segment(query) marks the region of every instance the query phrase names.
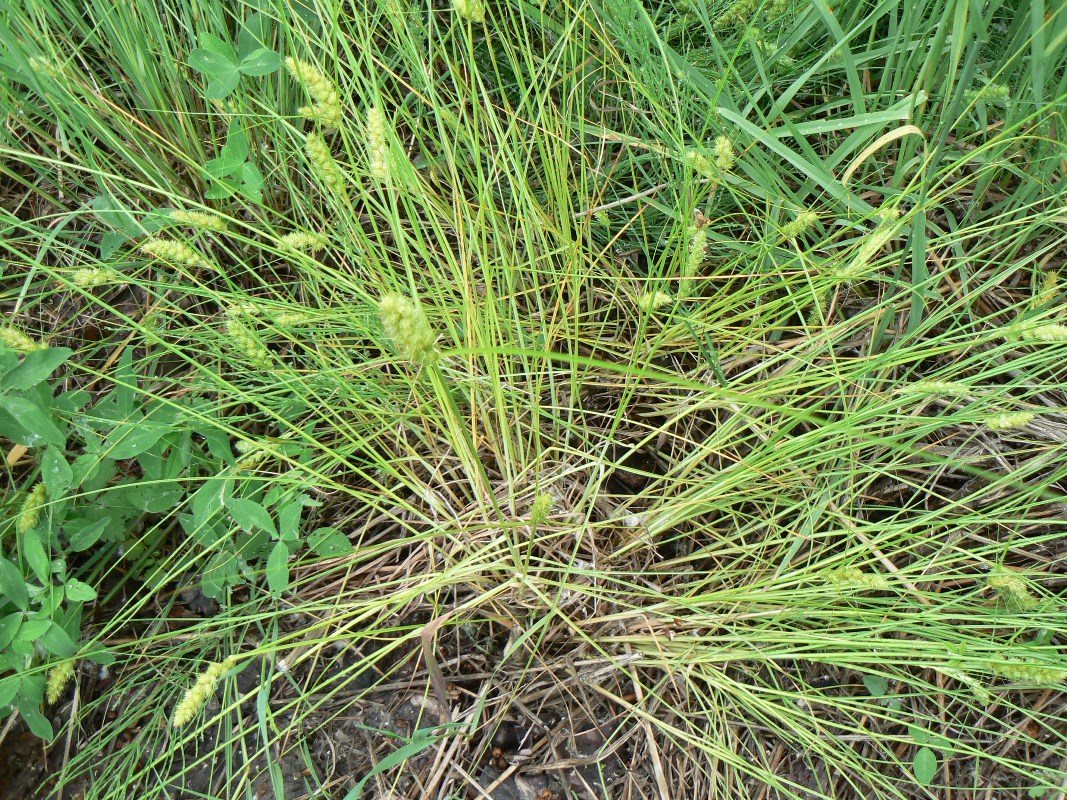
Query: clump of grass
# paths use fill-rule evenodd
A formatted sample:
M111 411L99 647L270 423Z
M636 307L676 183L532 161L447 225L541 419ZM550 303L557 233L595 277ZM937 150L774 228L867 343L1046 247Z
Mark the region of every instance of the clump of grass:
M611 719L628 769L596 796L638 796L654 785L695 797L806 797L811 775L827 776L826 796L889 799L942 791L913 784L902 732L921 724L953 745L937 780L1016 799L1041 769L1062 782L1064 737L1047 715L1060 693L1064 613L1022 575L1048 575L1067 478L1053 409L1064 407L1056 281L1043 277L1060 248L1062 144L1052 135L1063 60L1041 43L1055 22L993 2L988 11L1008 32L964 64L949 41L983 41L986 22L924 0L892 17L870 4L697 4L491 5L470 1L414 15L382 1L363 14L323 1L316 15L241 15L211 0L195 14L185 0L86 9L68 0L33 0L40 14L15 16L0 98L21 112L0 136L20 166L5 253L3 342L23 360L44 345L21 331L55 330L77 355L56 378L54 417L69 446L32 454L18 470L70 466L73 493L115 529L69 565L100 590L100 614L84 636L112 650L121 678L103 693L80 683L74 718L55 718L82 741L58 777L94 800L134 793L155 800L209 764L216 792L237 794L271 776L254 765L313 747L371 703L392 711L413 697L452 721L433 763L397 758L379 789L461 797L494 756L494 732L506 721L550 714L569 735ZM290 59L282 76L245 76L227 99L214 104L186 80L191 35L177 20L192 20L239 54L299 41L321 54L321 67ZM163 674L254 647L262 674L253 699L221 679L229 661L207 667L177 705ZM327 777L311 759L307 791L350 790L394 743L370 738L366 763ZM162 625L165 610L222 573L214 617L184 617L181 632ZM978 67L1020 97L969 96ZM11 528L37 476L15 473ZM559 748L531 744L535 768L554 774ZM305 135L274 98L296 89ZM113 448L127 456L94 474L86 456ZM133 756L114 744L136 727L150 740ZM116 388L112 404L75 406L103 386ZM218 211L180 211L202 196ZM80 333L72 319L93 319L94 335Z

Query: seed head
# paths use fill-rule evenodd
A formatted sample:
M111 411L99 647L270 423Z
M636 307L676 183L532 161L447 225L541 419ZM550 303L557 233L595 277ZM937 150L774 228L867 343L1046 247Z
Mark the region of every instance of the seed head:
M38 482L25 498L16 521L16 532L21 535L32 529L36 528L40 521L41 513L47 501L45 483Z
M279 244L286 249L303 252L316 253L320 251L325 247L326 241L324 237L313 233L305 232L295 232L282 236L279 240Z
M306 139L306 150L315 175L326 188L345 199L348 195L347 181L335 160L325 139L319 133L309 133Z
M486 10L484 0L453 0L453 8L457 15L472 22L484 23Z
M365 131L369 174L378 181L388 182L390 177L390 166L389 159L390 151L387 126L385 116L380 107L374 106L367 110L365 125Z
M0 327L0 344L10 350L25 354L39 350L46 349L46 346L36 341L31 337L22 331L11 325Z
M192 210L172 209L169 216L172 220L194 228L219 232L225 232L229 230L229 224L220 216L214 213Z
M417 302L397 293L383 295L378 305L379 315L386 334L392 341L402 359L429 367L437 361L437 354L434 348L435 336L423 311Z
M74 677L74 669L75 663L74 659L68 659L55 665L49 670L46 687L46 699L49 704L54 705L61 697L66 687Z
M300 115L321 125L325 128L339 128L342 121L342 110L336 85L317 67L307 62L288 56L284 62L285 67L296 80L305 88L312 100L312 105L301 107L299 111Z
M781 234L785 239L795 239L802 235L815 225L818 221L818 217L816 213L811 211L804 211L798 215L795 219L782 227Z
M186 691L182 699L176 706L173 712L171 723L176 728L180 728L189 723L202 709L213 694L222 675L236 664L238 659L234 656L230 656L222 662L212 663L198 677L193 687Z
M211 263L198 251L185 243L169 239L152 237L141 243L140 249L152 257L175 264L194 268L217 271L216 267Z

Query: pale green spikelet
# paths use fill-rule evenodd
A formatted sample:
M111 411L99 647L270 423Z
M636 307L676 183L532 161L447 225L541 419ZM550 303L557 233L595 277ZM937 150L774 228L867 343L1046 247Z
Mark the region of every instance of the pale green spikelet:
M38 482L27 495L23 502L16 521L16 532L21 535L34 528L39 524L42 512L47 502L47 491L44 483Z
M991 82L978 89L971 89L964 92L964 101L969 104L981 101L985 102L991 105L1005 107L1009 104L1010 98L1010 87L1006 85Z
M434 346L436 337L421 307L416 301L397 293L383 295L378 305L379 315L386 334L392 341L402 359L429 367L437 361L437 355Z
M736 162L736 155L732 141L726 135L721 135L716 138L714 151L715 153L715 165L721 173L727 173L732 169Z
M927 396L942 395L970 395L971 389L965 384L957 382L931 380L920 380L893 390L897 394L918 394Z
M48 673L46 687L46 697L48 704L53 705L58 702L67 686L74 677L75 659L68 659L53 666Z
M937 666L933 668L938 672L946 676L956 680L968 687L973 693L976 699L983 704L988 704L991 699L991 694L979 680L961 670L943 666Z
M1067 680L1067 669L1060 668L1017 657L1006 656L999 660L987 662L989 669L999 677L1011 682L1036 686L1047 686L1061 683Z
M0 328L0 344L7 349L17 352L25 354L39 350L46 349L46 345L41 344L25 333L12 325L7 325Z
M671 294L663 291L655 291L653 292L644 292L638 299L637 303L639 308L646 312L653 312L673 303L675 299Z
M309 106L304 106L299 109L300 115L321 125L325 128L340 128L343 119L341 104L335 83L313 64L287 56L284 62L286 68L295 79L305 88L313 103Z
M54 59L34 55L27 58L27 64L32 72L46 75L54 80L60 80L63 76L63 69Z
M1006 341L1011 342L1034 343L1051 343L1067 341L1067 325L1052 323L1046 323L1039 320L1030 320L1016 323L1006 329L1003 334Z
M901 215L900 210L898 206L886 206L878 210L873 216L874 221L881 225L884 225L895 221L899 219Z
M885 591L891 589L891 583L886 577L873 573L867 573L857 568L838 568L824 573L824 579L840 592L852 592Z
M364 129L368 159L368 172L375 179L382 182L388 182L391 177L389 136L385 116L380 107L374 106L367 111Z
M716 139L712 155L696 148L686 151L685 158L693 170L702 176L714 182L720 182L725 174L731 170L736 162L736 155L732 142L728 137L721 135Z
M781 232L782 237L786 239L796 239L802 235L815 225L818 221L818 217L816 213L809 210L801 213L793 220L782 227Z
M235 443L234 448L240 456L235 463L235 469L240 470L249 471L254 469L270 457L270 452L256 443L244 440L240 440Z
M282 327L286 327L303 324L311 320L311 315L306 311L285 311L279 312L273 315L270 320L275 326Z
M715 19L713 26L716 30L720 30L737 25L744 25L756 15L760 5L760 0L737 0Z
M278 240L280 246L286 249L299 252L317 253L325 247L326 243L326 239L322 236L308 232L294 232L283 236Z
M227 671L237 664L237 659L234 655L221 662L212 663L198 677L193 687L186 691L180 702L176 705L171 718L171 724L176 728L181 728L194 719L214 693L221 676Z
M72 272L70 276L71 283L75 286L83 288L92 288L112 284L123 284L127 282L122 274L111 268L82 268Z
M219 232L226 232L230 229L228 223L220 216L213 213L193 210L177 209L172 209L169 215L171 219L183 225L198 229Z
M335 160L325 139L319 133L309 133L306 138L306 150L315 176L326 188L345 199L348 197L348 183L340 168Z
M690 149L685 154L685 158L693 170L702 176L709 179L718 180L720 176L715 166L714 160L701 150L695 149Z
M850 261L832 272L832 276L839 281L849 281L862 280L870 276L872 271L869 267L870 263L886 244L898 234L899 229L898 225L882 225L867 236Z
M242 300L227 307L225 311L226 316L238 318L244 316L256 317L262 313L260 306L251 300Z
M473 22L480 23L484 23L486 10L484 0L453 0L453 9L458 16Z
M986 420L985 424L988 429L995 431L1005 431L1014 430L1026 427L1038 416L1038 412L1028 411L1017 411L1015 412L1006 412L992 416Z
M544 524L548 519L553 507L553 499L551 495L547 493L540 493L535 497L530 509L530 523L531 527L536 527Z
M708 242L708 232L704 226L691 226L689 230L690 236L687 257L679 287L679 295L686 298L691 294L693 286L693 278L698 274L707 256Z
M610 217L606 211L602 210L596 212L593 216L594 219L597 224L606 229L610 229L611 225L611 221Z
M226 321L225 328L229 346L256 368L265 370L273 367L273 360L270 352L255 333L236 316L228 316Z
M1037 308L1051 304L1055 299L1057 294L1059 282L1059 274L1053 271L1047 271L1042 278L1042 285L1040 291L1036 293L1031 304L1031 308Z
M1013 572L1004 570L991 575L987 581L988 586L996 591L998 597L1009 611L1016 612L1028 612L1036 610L1039 604L1038 598L1034 596L1025 578Z
M140 244L140 249L152 257L178 265L208 270L217 271L216 267L211 263L196 249L182 242L163 238L152 237L146 240Z

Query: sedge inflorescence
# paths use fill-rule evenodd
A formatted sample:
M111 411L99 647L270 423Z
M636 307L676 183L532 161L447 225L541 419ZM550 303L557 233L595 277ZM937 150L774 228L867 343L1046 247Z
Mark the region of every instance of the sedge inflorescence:
M325 128L340 128L342 121L342 109L337 89L334 83L316 65L288 56L284 62L286 69L306 90L312 101L311 105L299 107L299 112L302 117L313 121Z
M39 350L45 349L46 346L38 342L24 332L11 325L7 325L0 327L0 345L4 346L6 349L25 354Z
M171 719L171 724L176 728L181 728L194 719L214 693L218 683L224 673L237 664L236 656L230 656L223 661L210 664L198 677L193 687L186 691L181 700L175 707Z
M39 524L42 511L46 503L46 484L38 482L25 498L16 521L16 532L21 535L34 528Z
M1036 610L1039 604L1038 598L1033 594L1026 579L1019 575L1008 571L1002 571L990 576L987 582L989 587L997 593L998 598L1010 612L1028 612Z
M176 222L193 228L218 232L226 232L230 229L228 223L220 215L208 212L180 209L172 209L169 217Z
M48 673L46 687L46 699L51 706L58 702L67 686L74 677L75 659L68 659L53 666Z
M437 355L434 344L436 337L420 305L416 301L397 293L388 293L381 298L378 305L379 316L386 334L393 343L401 358L420 365L429 366L436 363Z
M154 237L146 240L140 244L140 249L152 257L177 265L214 271L218 269L198 251L190 245L174 240Z
M458 16L473 22L484 23L486 11L484 0L453 0L453 9Z
M309 133L306 139L305 147L315 175L326 188L343 198L347 198L348 192L348 182L334 158L329 146L323 136L317 133Z

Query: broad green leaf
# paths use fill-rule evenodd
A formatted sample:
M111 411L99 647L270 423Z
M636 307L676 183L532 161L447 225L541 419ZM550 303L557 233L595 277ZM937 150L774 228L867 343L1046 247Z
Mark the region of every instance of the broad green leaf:
M210 82L206 90L206 97L210 100L222 100L229 96L238 86L240 79L240 73L236 68L232 68L229 72L224 73L217 76Z
M218 157L210 160L206 163L205 168L210 176L216 179L222 179L232 175L239 170L245 159L236 157L233 152L224 147L220 152Z
M68 360L73 353L71 349L64 347L50 347L45 349L28 353L20 364L8 373L4 378L4 388L13 391L19 391L28 389L44 380L60 366Z
M138 414L130 420L117 426L107 438L105 445L108 457L118 460L127 459L145 452L153 447L169 430L165 427L148 422Z
M35 618L26 620L20 628L15 640L17 642L35 643L53 624L50 619Z
M266 48L261 48L251 53L240 62L239 69L242 74L257 77L264 76L278 71L282 64L281 56L277 53Z
M93 546L101 537L112 521L111 516L106 516L94 522L80 517L68 520L64 525L63 530L66 536L71 550L75 552L82 552Z
M236 582L238 576L237 567L237 560L232 552L223 551L216 554L208 564L202 576L202 590L205 596L216 599L223 595L226 588Z
M28 608L29 598L25 580L21 572L15 564L0 555L0 593L16 606L24 611Z
M101 257L104 260L109 260L131 237L124 233L109 231L101 234L101 243L100 247Z
M214 519L223 507L228 488L226 480L208 479L191 497L191 509L193 514L195 527L202 527Z
M2 707L10 705L18 693L21 683L21 676L16 673L0 679L0 707Z
M258 204L262 202L262 187L265 182L265 180L257 165L251 162L246 162L240 169L239 175L243 183L243 193L249 199Z
M39 642L47 651L60 658L69 658L77 652L77 645L62 627L53 622L48 629L40 636Z
M238 186L234 181L226 179L218 179L205 191L204 195L207 199L211 199L215 200L228 198L236 194Z
M927 744L930 740L930 733L923 728L913 725L909 725L908 730L909 734L914 741L920 744Z
M21 538L22 551L27 563L42 584L47 583L51 577L51 567L49 555L45 550L38 533L34 528L24 532Z
M236 117L230 121L227 130L227 139L225 148L231 152L234 158L238 159L238 163L243 163L248 157L250 150L250 146L248 138L241 121Z
M52 740L54 733L50 722L44 717L39 708L39 701L35 702L20 699L18 706L21 715L32 733L39 738L48 741Z
M54 447L49 447L42 458L41 469L42 480L51 499L58 499L64 497L73 484L73 470L66 460L61 450Z
M266 564L266 576L268 585L273 595L279 595L288 588L289 578L288 558L289 554L285 542L276 542Z
M0 394L0 409L8 415L15 425L10 429L0 421L0 434L27 447L36 447L42 444L51 444L61 447L65 445L66 437L56 425L47 411L27 398L12 395Z
M299 535L299 525L303 508L303 504L298 500L294 500L281 506L277 509L278 525L279 534L282 539L288 541L292 541L297 539Z
M190 53L188 65L193 69L205 75L210 79L214 79L221 75L231 72L235 69L236 61L202 48L197 48Z
M66 584L65 588L67 597L70 601L77 602L88 602L96 599L97 593L95 589L89 585L76 579L70 579Z
M237 498L232 498L227 503L227 507L236 523L245 530L250 532L258 528L266 531L273 536L276 534L276 528L269 512L260 504L250 500Z
M862 680L865 686L872 697L883 697L886 693L888 689L888 680L882 676L876 675L865 675Z
M317 554L324 557L335 557L345 555L353 550L353 545L346 535L334 528L324 527L316 530L308 536L308 546Z
M929 747L920 747L916 753L913 760L913 769L916 779L921 785L926 786L930 785L934 778L937 770L937 756Z
M267 555L272 546L272 536L267 532L259 529L254 532L241 532L237 537L234 551L247 561L263 558Z
M186 493L178 481L154 481L132 484L121 489L126 501L135 508L150 513L162 513L175 508L181 503Z
M238 60L237 53L233 46L228 42L210 33L205 32L200 35L199 41L201 48L227 59L234 64Z
M101 645L97 643L90 643L82 653L83 657L98 664L106 666L115 662L116 658L113 654Z
M263 12L255 12L245 19L238 34L237 50L241 59L247 58L250 54L259 49L268 47L268 18Z
M0 618L0 650L3 650L10 643L17 633L25 615L21 612L15 612ZM5 705L1 701L0 705Z

